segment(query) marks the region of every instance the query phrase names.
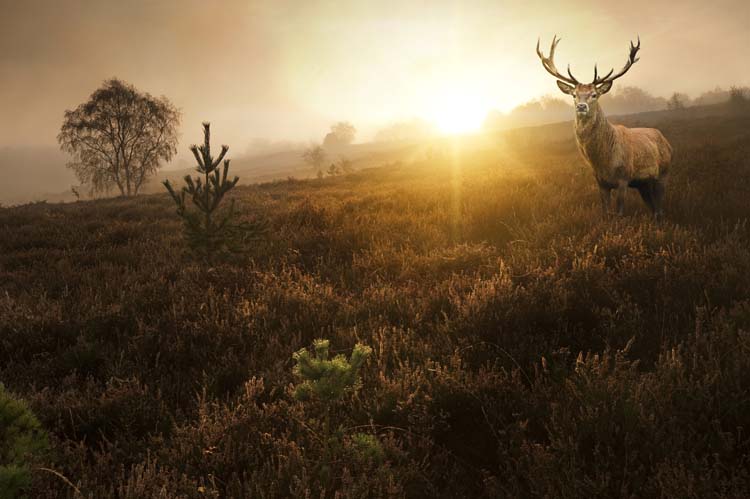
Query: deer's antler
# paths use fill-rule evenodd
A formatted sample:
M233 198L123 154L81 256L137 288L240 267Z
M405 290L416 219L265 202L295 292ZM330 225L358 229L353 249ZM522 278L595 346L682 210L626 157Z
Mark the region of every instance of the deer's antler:
M614 69L610 70L608 74L600 78L597 75L597 68L595 64L594 79L591 84L598 85L605 83L611 82L625 74L635 62L636 62L640 59L636 56L640 48L640 39L638 35L636 46L630 41L630 52L628 60L622 70L613 75Z
M537 41L536 51L546 71L556 78L573 85L578 85L579 81L572 75L569 64L567 70L569 77L562 75L556 68L554 62L554 53L557 45L561 39L557 39L556 34L553 38L550 49L549 57L545 57L541 51L539 46L540 44L540 40Z

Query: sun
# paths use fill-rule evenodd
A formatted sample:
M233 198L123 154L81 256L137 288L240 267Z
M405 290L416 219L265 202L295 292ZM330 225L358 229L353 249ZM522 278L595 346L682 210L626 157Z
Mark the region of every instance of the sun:
M478 97L466 94L448 94L436 99L431 107L431 120L439 129L442 133L449 134L460 134L473 132L479 130L486 116L487 110Z

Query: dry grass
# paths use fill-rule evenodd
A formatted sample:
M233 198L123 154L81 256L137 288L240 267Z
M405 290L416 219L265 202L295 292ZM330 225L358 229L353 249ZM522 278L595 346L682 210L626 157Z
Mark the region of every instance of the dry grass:
M271 221L270 236L251 256L204 268L183 252L179 222L167 194L61 205L35 204L0 211L0 381L28 402L51 435L51 451L38 464L64 474L81 494L49 473L36 474L31 497L143 498L224 497L747 497L750 493L750 356L750 116L736 115L659 121L677 153L662 226L653 224L633 193L623 219L601 221L592 174L584 169L567 132L536 140L532 132L516 132L498 146L446 148L442 156L374 169L335 179L275 183L237 189L236 197L247 215L263 214ZM331 408L332 435L326 435L320 409L291 397L293 353L321 336L344 350L361 341L375 350L363 373L363 389ZM385 458L375 460L360 452L349 434L375 434L382 444Z

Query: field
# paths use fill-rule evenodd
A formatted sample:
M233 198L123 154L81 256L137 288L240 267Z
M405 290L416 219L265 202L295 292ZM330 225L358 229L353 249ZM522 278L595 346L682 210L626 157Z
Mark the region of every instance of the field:
M383 166L324 180L293 180L237 188L234 195L247 217L266 216L272 229L250 254L203 264L186 254L174 205L166 194L63 204L38 203L0 210L0 379L9 391L26 401L49 434L49 450L36 456L29 498L364 497L619 497L744 498L750 496L750 165L750 113L695 113L686 111L629 117L635 123L659 126L676 150L663 224L653 223L635 192L629 194L625 218L602 219L593 177L577 156L570 123L409 148ZM373 348L359 390L329 404L295 401L292 353L318 338L330 339L333 350L347 355L358 341Z

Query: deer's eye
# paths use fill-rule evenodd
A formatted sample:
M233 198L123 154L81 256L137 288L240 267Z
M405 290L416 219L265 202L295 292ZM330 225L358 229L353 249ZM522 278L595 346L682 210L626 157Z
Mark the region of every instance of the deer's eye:
M597 94L596 93L592 93L591 96L592 98L596 98L597 96Z

